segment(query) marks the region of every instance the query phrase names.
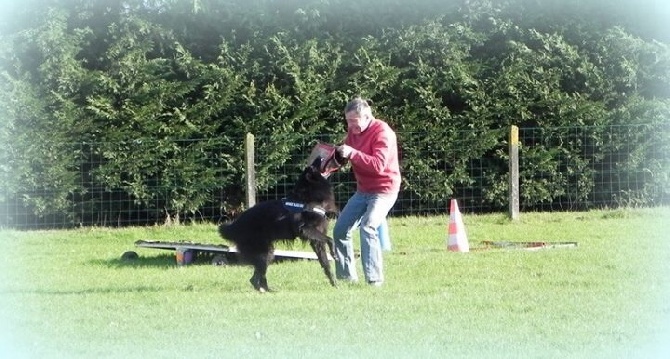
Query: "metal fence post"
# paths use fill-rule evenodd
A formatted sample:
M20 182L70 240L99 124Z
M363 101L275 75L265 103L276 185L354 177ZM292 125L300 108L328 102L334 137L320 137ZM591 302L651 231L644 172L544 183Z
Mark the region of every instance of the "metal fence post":
M512 220L517 220L519 217L519 152L518 126L511 126L510 132L509 151L509 215Z
M251 133L247 133L245 141L246 165L246 200L247 208L252 208L255 204L256 194L254 162L255 162L255 158L254 135Z

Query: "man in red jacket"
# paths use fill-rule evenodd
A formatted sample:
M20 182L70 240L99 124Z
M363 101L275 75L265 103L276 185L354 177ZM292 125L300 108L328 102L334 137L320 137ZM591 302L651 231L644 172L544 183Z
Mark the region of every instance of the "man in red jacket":
M337 148L338 153L350 162L356 179L357 187L356 191L342 210L334 226L333 233L336 256L336 275L338 279L358 282L352 237L353 230L360 227L361 251L361 260L366 282L375 286L381 286L384 280L382 248L378 234L378 227L383 223L398 197L401 182L396 135L386 122L374 117L368 102L357 96L345 106L344 112L347 123L347 135L343 144Z

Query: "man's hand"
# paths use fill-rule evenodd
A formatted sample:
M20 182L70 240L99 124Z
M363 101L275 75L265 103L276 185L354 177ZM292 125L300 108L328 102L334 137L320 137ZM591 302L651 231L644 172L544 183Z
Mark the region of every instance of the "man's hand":
M337 151L340 156L347 159L350 157L354 149L351 147L347 145L341 145L337 147Z

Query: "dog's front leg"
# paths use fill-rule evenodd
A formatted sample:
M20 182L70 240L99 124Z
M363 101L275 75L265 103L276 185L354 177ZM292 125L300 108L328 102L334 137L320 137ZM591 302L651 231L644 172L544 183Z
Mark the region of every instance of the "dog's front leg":
M332 250L332 239L326 235L314 228L308 227L303 227L300 234L302 239L309 241L310 245L314 251L321 266L324 272L332 286L336 286L336 282L332 272L326 248L327 244Z
M310 244L317 256L319 262L321 266L331 285L335 287L337 286L336 282L331 270L330 264L327 253L325 243L318 241L310 241Z
M330 254L333 259L335 257L335 253L334 248L333 239L328 236L324 233L326 229L320 230L322 229L316 229L310 228L310 233L306 239L310 241L315 240L326 244Z

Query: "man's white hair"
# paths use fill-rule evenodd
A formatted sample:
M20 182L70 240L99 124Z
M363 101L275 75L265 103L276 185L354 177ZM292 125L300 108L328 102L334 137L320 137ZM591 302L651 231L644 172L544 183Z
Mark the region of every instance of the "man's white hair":
M372 116L371 108L367 101L360 97L355 97L347 103L344 109L344 113L354 112L360 115L367 116Z

